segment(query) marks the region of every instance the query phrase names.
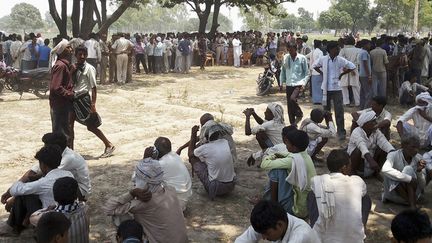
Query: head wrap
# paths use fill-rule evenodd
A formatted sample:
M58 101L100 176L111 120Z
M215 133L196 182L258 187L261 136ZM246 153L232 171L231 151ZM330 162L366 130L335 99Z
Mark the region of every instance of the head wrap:
M136 176L135 180L136 186L141 188L145 185L148 185L151 192L155 192L158 187L163 181L163 172L161 167L158 161L151 158L146 158L144 159L139 161L137 165L135 170Z
M161 37L158 36L156 39L156 41L161 42Z
M280 104L273 102L269 104L267 108L271 111L274 117L273 119L274 121L275 122L283 125L284 123L284 119L283 108Z
M428 103L428 104L432 104L432 98L428 92L423 92L419 94L416 97L415 101L418 102L420 100L422 100Z
M52 51L56 53L58 55L60 55L66 48L69 44L69 43L66 39L62 39L53 49Z
M369 111L367 112L363 112L359 117L357 121L356 121L359 127L363 127L363 125L372 120L376 119L376 113L373 111Z

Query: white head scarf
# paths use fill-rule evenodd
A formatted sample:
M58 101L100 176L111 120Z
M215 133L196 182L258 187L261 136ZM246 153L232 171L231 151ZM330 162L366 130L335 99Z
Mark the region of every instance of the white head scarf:
M158 161L151 158L146 158L144 159L139 161L136 167L135 172L136 173L135 182L137 187L142 188L146 185L148 185L151 192L155 192L158 187L162 184L163 180L163 172L161 167Z
M275 123L278 123L284 125L284 119L283 108L280 104L273 102L269 104L267 108L271 111L274 117L273 119Z
M424 92L420 93L419 95L417 95L415 100L416 100L417 103L420 100L422 100L428 103L428 104L432 104L432 98L428 92Z
M69 43L66 39L62 39L53 49L52 51L56 53L58 55L60 55L66 48L69 44Z
M156 41L161 42L161 37L158 36L156 39Z
M363 125L370 121L374 120L376 117L376 113L373 111L369 111L361 114L357 121L356 121L359 127L363 127Z

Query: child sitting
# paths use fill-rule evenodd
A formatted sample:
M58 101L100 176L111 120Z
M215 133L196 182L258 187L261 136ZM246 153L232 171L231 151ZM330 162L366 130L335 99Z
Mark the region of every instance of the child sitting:
M68 233L71 223L64 214L57 212L48 212L41 217L35 229L35 237L37 243L64 243L71 242L68 239Z
M133 220L124 220L119 226L117 230L117 233L116 238L118 243L139 243L143 242L142 240L144 233L143 228L137 221Z

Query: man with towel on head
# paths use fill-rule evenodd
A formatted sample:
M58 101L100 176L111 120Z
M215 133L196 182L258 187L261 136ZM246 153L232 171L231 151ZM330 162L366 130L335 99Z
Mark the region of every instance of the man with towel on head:
M74 98L73 83L71 78L70 61L72 54L72 49L67 40L63 39L53 50L57 56L55 63L51 70L52 75L49 87L50 91L49 98L50 106L51 110L50 110L52 126L52 132L57 132L62 133L69 139L70 135L69 118L70 113L72 110L72 99Z
M399 119L396 127L399 134L401 138L407 133L414 134L418 134L420 138L420 144L421 148L425 148L431 145L432 131L431 125L432 123L432 99L431 95L427 92L423 92L416 96L416 106L410 109L403 114ZM413 126L407 122L411 120L413 121Z
M260 162L266 150L275 146L279 144L283 144L282 135L282 130L285 126L284 119L283 108L280 104L273 102L268 105L264 113L264 120L258 116L253 108L248 108L242 112L246 115L245 128L245 133L247 136L251 135L255 135L258 142L261 148L261 150L253 154L249 157L247 162L249 166L255 164L255 160L256 161ZM252 128L250 124L250 118L252 115L258 125Z
M327 164L330 174L326 174L313 177L311 185L312 192L308 194L308 210L311 227L317 232L321 242L343 243L350 242L363 242L365 238L365 228L372 203L370 197L366 194L367 190L365 182L358 176L349 176L350 170L350 162L348 154L343 150L332 150L327 158Z
M121 216L131 212L134 219L141 224L145 232L146 236L150 242L163 242L186 243L188 241L184 219L176 193L174 189L166 186L163 182L163 171L158 161L151 158L154 149L151 147L146 149L144 155L145 159L139 161L135 169L135 182L136 188L118 197L112 197L105 203L104 210L108 216Z
M349 140L347 151L350 156L351 162L351 171L350 175L360 175L364 177L368 177L380 171L388 152L395 150L393 146L389 142L379 129L377 129L376 115L374 111L369 111L361 114L357 120L358 127L354 129Z

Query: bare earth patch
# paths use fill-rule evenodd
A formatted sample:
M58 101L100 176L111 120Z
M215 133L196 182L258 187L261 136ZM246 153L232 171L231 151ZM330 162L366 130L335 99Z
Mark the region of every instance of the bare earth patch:
M109 196L119 195L131 187L130 178L136 162L141 158L145 147L151 145L158 136L165 136L171 139L174 150L188 140L191 127L199 123L198 119L205 111L215 115L217 119L233 125L235 129L234 138L237 144L239 161L235 166L238 182L234 191L231 195L210 201L198 179L193 177L193 195L185 215L190 242L232 242L249 224L249 217L252 206L245 197L261 194L267 181L266 172L246 165L247 157L259 148L255 140L244 135L244 116L241 112L248 107L254 107L258 113L263 113L268 103L274 101L282 103L286 110L286 101L284 93L277 93L264 97L255 96L256 78L263 68L208 67L204 72L194 68L190 75L175 74L157 75L135 75L133 83L121 87L113 85L99 87L97 107L103 121L101 128L117 148L112 158L98 159L104 148L102 143L82 125L76 125L75 149L87 159L92 178L92 193L89 200L91 222L90 229L92 242L111 242L115 232L110 219L102 213L101 206ZM44 133L51 131L51 126L48 100L41 100L30 94L24 94L20 101L17 93L3 92L0 96L0 178L0 191L4 192L8 187L36 162L33 156L42 145L41 138ZM404 208L393 204L384 204L380 202L382 186L376 179L366 180L369 193L373 200L373 206L369 218L366 243L388 242L390 220ZM0 238L0 242L31 242L32 230L27 230L18 238ZM346 147L335 139L324 149L323 159L334 148ZM396 105L388 105L394 120L402 114L404 110ZM431 190L429 186L423 205L431 216ZM304 113L308 115L313 106L307 98L301 102ZM351 110L347 109L345 115L345 125L348 131L351 124ZM394 127L392 127L392 143L398 148L399 138ZM8 215L2 206L0 210L0 219L5 221ZM326 173L326 167L317 167L318 174ZM184 150L182 157L190 170Z

